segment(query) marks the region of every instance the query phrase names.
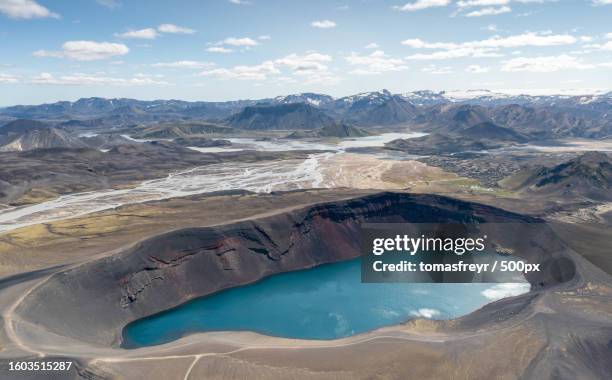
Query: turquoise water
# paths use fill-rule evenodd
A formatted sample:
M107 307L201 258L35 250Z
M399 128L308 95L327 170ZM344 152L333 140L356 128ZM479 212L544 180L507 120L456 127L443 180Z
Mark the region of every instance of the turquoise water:
M171 310L132 323L124 329L124 346L131 348L165 343L195 332L248 330L274 336L309 339L331 339L349 336L381 327L400 323L417 316L435 319L450 319L466 314L490 302L504 292L503 284L421 284L399 283L365 284L360 283L360 260L346 262L324 265L311 269L275 275L254 284L231 289L206 297L196 299ZM510 292L517 292L516 286L510 286ZM521 293L530 288L523 286Z

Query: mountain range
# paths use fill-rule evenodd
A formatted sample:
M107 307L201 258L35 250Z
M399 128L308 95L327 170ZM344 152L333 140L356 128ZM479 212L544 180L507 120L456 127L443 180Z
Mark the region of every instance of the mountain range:
M483 123L491 123L511 130L530 140L572 137L603 138L612 136L612 93L581 96L513 96L482 90L460 93L424 91L396 94L383 90L338 98L322 94L306 93L256 100L245 100L222 102L193 102L174 100L144 101L124 98L118 99L86 98L71 102L64 101L48 104L28 106L22 105L0 109L0 120L12 121L10 128L18 128L28 125L24 118L32 121L28 128L36 128L37 122L43 121L64 130L98 130L105 131L138 127L139 133L154 125L166 125L176 123L205 123L211 126L215 125L227 132L232 128L238 130L312 130L343 123L363 128L381 126L407 126L412 129L446 134L464 130ZM167 131L159 131L151 137L160 138ZM0 134L6 135L6 126L0 126ZM185 135L174 130L172 134Z

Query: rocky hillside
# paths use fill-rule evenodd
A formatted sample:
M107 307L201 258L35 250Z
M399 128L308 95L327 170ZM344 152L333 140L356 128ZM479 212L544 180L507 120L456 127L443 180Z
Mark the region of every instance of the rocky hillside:
M461 136L480 140L484 139L492 141L500 141L509 142L524 143L528 141L529 137L525 135L508 128L502 127L490 122L482 122L457 133Z
M83 148L87 146L84 142L77 137L65 131L37 121L27 120L17 120L6 125L0 128L0 152L15 151L26 151L36 149L63 148Z
M227 124L234 128L246 130L309 130L329 126L334 124L334 120L320 109L308 104L302 103L291 103L287 104L250 106L227 119Z
M354 137L363 137L371 135L367 130L344 123L337 123L316 130L300 131L296 131L289 135L288 138L308 138L331 137L345 138Z
M497 148L503 146L499 143L491 141L474 139L472 138L462 138L447 134L433 133L422 137L410 139L400 139L394 140L386 144L384 148L402 151L410 154L426 156L433 155L449 154L458 152L473 151L478 151Z
M51 126L49 124L39 121L27 119L17 119L0 126L0 135L7 135L17 133L23 133L29 131L45 129Z
M233 132L231 128L211 123L201 122L174 122L170 123L163 123L133 128L128 132L132 137L142 139L163 139L186 138L196 135L210 134L217 133L221 134Z
M343 119L358 126L391 125L404 124L414 119L417 114L417 108L412 104L401 97L396 95L392 95L389 91L384 90L380 92L362 94L361 96L351 97L350 101L343 101L351 105L344 111ZM337 102L342 104L342 99Z
M529 192L540 195L561 197L582 198L598 201L612 201L612 160L608 154L599 152L589 152L554 167L546 167L528 168L503 181L503 185L511 189Z

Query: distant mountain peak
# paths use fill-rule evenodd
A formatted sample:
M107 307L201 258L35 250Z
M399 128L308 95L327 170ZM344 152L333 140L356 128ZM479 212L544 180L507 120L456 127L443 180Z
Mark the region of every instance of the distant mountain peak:
M299 94L295 94L283 96L279 96L274 98L274 102L282 104L297 103L306 103L318 107L327 105L336 100L331 96L323 94L313 93L301 93Z
M324 112L318 108L306 103L290 103L286 104L269 104L249 106L227 119L227 124L232 127L240 129L263 130L283 130L306 129L314 129L333 124L334 120Z

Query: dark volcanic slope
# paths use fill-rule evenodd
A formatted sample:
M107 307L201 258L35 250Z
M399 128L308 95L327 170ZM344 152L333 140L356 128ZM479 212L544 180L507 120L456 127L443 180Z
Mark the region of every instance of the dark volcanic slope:
M507 247L507 239L513 239L513 226L524 225L537 220L491 207L438 196L391 193L382 193L352 200L321 204L254 220L214 227L183 229L156 236L140 243L125 252L94 261L58 274L32 292L17 311L21 318L59 334L96 344L109 345L119 343L121 329L129 322L175 306L193 298L254 281L272 274L311 267L315 265L349 259L359 256L360 224L364 222L465 222L472 221L506 223L500 243ZM536 239L539 245L528 250L521 250L521 255L527 255L530 261L542 263L542 274L528 276L536 288L543 289L575 278L574 265L565 258L564 248L544 235L538 235ZM552 252L542 250L537 246L547 246Z
M440 133L453 133L459 130L465 129L484 122L490 122L491 120L487 113L487 108L482 106L465 104L455 105L457 104L445 104L433 107L427 109L416 118L414 122L424 125L426 129L430 129Z
M341 138L354 137L362 137L372 135L367 131L358 127L343 123L339 123L324 127L319 129L306 131L296 131L289 135L288 138L322 137L337 137Z
M46 123L34 120L24 119L17 119L0 126L0 134L5 135L16 133L23 133L28 131L44 129L51 127Z
M605 113L598 110L593 110L588 107L574 106L570 108L554 106L518 105L513 104L504 106L492 108L490 114L493 121L498 124L517 131L545 138L556 137L578 136L592 138L604 137L612 135L612 115L609 108Z
M502 127L490 122L482 122L459 132L460 136L468 137L474 139L485 139L493 141L504 141L520 143L524 143L528 141L528 137L509 128Z
M448 154L457 152L474 151L479 151L488 149L499 148L501 144L486 140L481 140L453 135L438 133L433 133L422 137L411 139L398 139L385 144L385 148L395 150L399 150L410 154L419 155L427 155Z
M513 189L527 191L539 195L576 198L585 198L597 201L612 201L612 161L608 154L597 152L588 152L583 155L554 167L541 167L533 169L526 169L503 181L504 185Z
M227 121L228 125L235 128L250 130L279 130L312 129L320 128L334 124L334 120L323 111L308 104L300 103L292 103L294 104L266 105L262 105L247 107L242 111L230 117Z
M586 137L591 138L606 137L612 135L612 113L603 111L599 108L593 109L585 106L577 105L570 107L563 107L555 105L515 104L486 106L477 104L461 103L463 104L440 104L420 109L414 120L421 128L442 133L451 133L466 129L482 123L494 123L499 126L510 129L526 137L541 139L569 137ZM611 106L607 102L603 109Z
M171 123L163 123L150 126L132 128L127 132L133 137L143 139L162 139L183 138L196 135L219 133L231 133L232 129L228 127L206 122L173 122Z
M447 154L470 151L479 151L498 148L505 146L526 143L530 139L526 136L507 128L501 127L491 122L486 121L467 127L462 124L451 124L453 127L443 132L435 132L423 137L412 139L399 139L386 144L387 149L400 150L411 154L422 155L428 155ZM468 109L465 116L471 121L473 110Z
M172 141L175 144L188 147L215 147L230 146L233 144L229 140L215 139L206 138L202 137L190 137L186 138L177 138Z

